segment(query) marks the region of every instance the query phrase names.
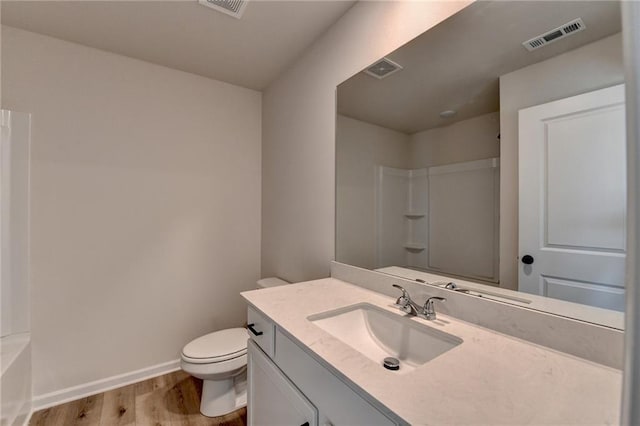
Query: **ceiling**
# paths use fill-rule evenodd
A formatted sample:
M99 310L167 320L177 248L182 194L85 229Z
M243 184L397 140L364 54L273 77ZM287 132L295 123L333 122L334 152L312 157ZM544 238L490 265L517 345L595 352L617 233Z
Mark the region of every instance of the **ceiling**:
M292 1L249 1L241 20L239 20L200 5L197 0L162 1L10 1L2 0L1 5L2 24L11 26L162 65L256 90L264 89L353 5L356 1L324 1L320 0Z
M619 32L621 28L619 3L614 1L479 1L386 56L405 68L382 80L377 79L360 72L338 87L338 113L409 134L432 128L444 126L476 116L499 110L499 76L557 55ZM586 29L529 53L521 43L579 17L583 19ZM444 120L438 114L446 110L457 110L457 115Z

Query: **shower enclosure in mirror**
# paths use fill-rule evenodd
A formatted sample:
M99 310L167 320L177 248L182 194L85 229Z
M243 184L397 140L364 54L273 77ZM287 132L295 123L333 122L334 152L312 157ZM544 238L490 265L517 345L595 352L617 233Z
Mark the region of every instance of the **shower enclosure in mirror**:
M626 215L624 91L620 4L614 1L486 2L478 1L338 86L336 140L336 261L442 286L452 282L458 291L619 328L623 325Z

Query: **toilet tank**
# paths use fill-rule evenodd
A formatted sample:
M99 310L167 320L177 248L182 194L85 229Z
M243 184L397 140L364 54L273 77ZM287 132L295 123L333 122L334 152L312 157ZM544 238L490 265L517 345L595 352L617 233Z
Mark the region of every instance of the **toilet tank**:
M290 284L292 283L276 277L270 277L268 278L263 278L257 281L257 287L258 289L278 286Z

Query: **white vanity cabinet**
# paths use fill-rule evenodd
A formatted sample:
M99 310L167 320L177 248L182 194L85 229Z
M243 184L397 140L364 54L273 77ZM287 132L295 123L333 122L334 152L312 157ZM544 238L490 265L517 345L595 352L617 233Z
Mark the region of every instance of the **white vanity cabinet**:
M261 327L253 326L255 332L260 333L270 329L272 338L265 340L264 335L250 332L251 338L248 345L248 424L252 426L273 425L315 425L327 426L332 425L361 425L376 426L397 425L403 422L391 420L395 417L391 412L383 413L384 408L374 406L332 372L315 359L274 324L264 315L249 306L249 319L261 318ZM275 355L270 357L265 351L265 347Z

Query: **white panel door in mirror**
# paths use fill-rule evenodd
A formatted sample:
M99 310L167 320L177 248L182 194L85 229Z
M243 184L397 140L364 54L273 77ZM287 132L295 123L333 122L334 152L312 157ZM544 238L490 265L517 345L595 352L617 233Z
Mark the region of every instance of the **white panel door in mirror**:
M624 277L626 201L626 183L624 87L620 85L521 110L519 119L520 199L520 253L521 261L519 279L520 290L584 304L619 310L624 308Z

